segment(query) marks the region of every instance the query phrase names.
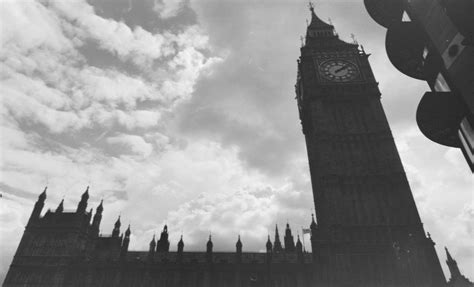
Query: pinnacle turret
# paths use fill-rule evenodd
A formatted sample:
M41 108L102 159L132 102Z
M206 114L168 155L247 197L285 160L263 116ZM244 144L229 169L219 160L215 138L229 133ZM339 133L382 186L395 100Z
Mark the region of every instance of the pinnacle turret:
M102 199L99 205L96 209L96 212L94 216L93 222L92 226L93 225L96 231L97 232L98 232L100 224L102 218L103 206L103 201ZM92 211L91 212L92 214Z
M289 223L287 223L285 233L284 239L285 249L286 252L294 252L295 250L295 245L293 236L290 228Z
M168 239L169 233L168 235L168 230L167 225L165 225L160 235L160 238L157 243L157 252L168 252L169 250L170 243Z
M266 245L266 249L267 253L271 253L273 249L273 247L270 237L270 235L268 235L268 237Z
M240 235L238 235L238 239L236 243L236 249L237 253L241 253L242 251L242 245L243 247L240 237Z
M178 253L182 253L184 249L184 247L183 236L181 235L180 241L178 243Z
M45 201L45 200L47 196L46 192L48 187L46 186L41 194L39 195L38 200L39 201Z
M282 252L283 252L283 249L280 241L278 227L276 224L275 229L275 237L273 246L274 246L273 250L275 253Z
M123 238L121 250L120 256L123 258L127 254L130 241L130 236L131 232L130 227L130 223L125 233L125 237Z
M152 253L155 251L156 243L155 238L155 234L154 234L152 239L149 244L149 252Z
M96 213L102 214L103 210L103 199L102 199L99 205L96 210Z
M29 219L28 224L30 224L38 221L40 217L41 212L44 206L45 200L47 196L46 197L47 186L46 186L43 191L38 197L38 199L35 204L32 212Z
M297 235L296 250L298 252L302 252L303 248L302 243L301 243L299 235Z
M81 199L77 207L76 213L85 213L87 208L87 202L89 198L89 187L88 185L84 193L82 194Z
M314 218L314 214L311 214L312 220L310 226L311 231L313 234L313 230L316 230L317 229L317 225Z
M445 250L447 258L446 262L448 266L451 276L449 283L450 286L474 286L474 284L467 279L460 271L456 261L451 255L446 246Z
M207 248L207 253L212 253L213 245L211 235L209 235L209 238L206 246Z
M120 233L120 229L121 225L120 216L119 216L114 225L114 228L112 232L112 237L118 237Z
M59 207L57 207L55 212L58 213L62 213L64 210L64 199L62 199L58 206Z

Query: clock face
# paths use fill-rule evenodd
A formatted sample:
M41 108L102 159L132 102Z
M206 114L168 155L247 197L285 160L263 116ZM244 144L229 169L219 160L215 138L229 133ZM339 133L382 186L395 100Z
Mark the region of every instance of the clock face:
M359 72L357 66L351 62L344 60L329 60L320 64L319 68L321 73L323 77L331 81L338 82L345 82L350 81L355 79L359 76Z

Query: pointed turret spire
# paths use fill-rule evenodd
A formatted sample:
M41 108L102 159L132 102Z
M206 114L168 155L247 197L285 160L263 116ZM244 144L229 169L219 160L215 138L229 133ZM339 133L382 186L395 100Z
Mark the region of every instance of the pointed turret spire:
M156 243L155 238L155 234L154 234L152 239L149 244L149 252L152 253L155 251Z
M298 253L303 251L303 247L301 242L300 239L299 235L297 235L296 250Z
M125 236L123 240L121 250L121 254L120 254L122 258L125 257L125 256L128 251L129 244L130 240L130 236L131 232L130 227L130 223L125 233Z
M211 235L209 235L209 238L207 244L207 253L212 253L213 245Z
M451 274L451 277L448 284L450 286L474 286L474 284L461 273L458 266L456 261L451 255L446 246L445 249L447 258L446 262L448 266L449 270Z
M64 210L64 199L62 199L57 208L55 212L58 213L62 213Z
M169 250L170 243L168 239L168 232L167 225L165 225L161 233L160 238L157 243L157 252L168 252Z
M445 249L445 250L447 258L446 262L449 268L451 274L451 278L456 278L462 276L456 262L451 255L446 246Z
M29 220L28 224L35 222L38 220L39 220L41 212L44 206L45 200L47 196L46 197L47 186L46 186L43 191L38 197L38 199L35 204Z
M275 231L275 235L274 246L273 250L275 253L282 252L283 250L280 240L279 235L278 227L276 224Z
M153 261L155 252L156 243L155 238L155 234L154 234L152 239L149 244L149 246L148 257L149 261Z
M77 208L76 213L85 213L87 208L87 202L89 198L89 186L87 186L86 191L82 194L81 199L79 203Z
M102 214L103 210L103 199L102 199L99 205L96 210L96 212Z
M102 217L103 207L103 201L102 199L99 205L96 209L96 212L94 216L93 223L94 224L92 224L96 231L98 231ZM92 211L91 212L92 214Z
M212 263L213 244L211 239L211 235L210 233L209 238L206 247L206 258L208 263Z
M306 40L306 44L311 46L316 45L322 40L320 39L337 38L333 25L325 22L318 17L315 12L314 4L310 3L309 8L311 12L311 21L307 28Z
M240 239L240 235L238 235L238 239L236 243L236 256L235 258L237 263L241 263L242 257L242 243Z
M238 239L236 243L236 252L238 253L242 253L242 243L240 237L240 235L238 235Z
M285 233L284 239L285 247L285 251L288 252L294 252L295 250L295 245L293 236L290 228L289 223L287 223Z
M180 241L178 243L178 253L182 253L184 249L183 235L181 235Z
M89 186L87 186L85 191L82 195L81 198L84 200L88 200L89 198Z
M317 229L317 225L315 221L314 214L311 214L312 220L310 226L311 231L313 234L313 230L316 230Z
M297 236L296 249L295 247L298 260L298 262L303 263L304 263L303 246L300 240L299 233Z
M38 200L45 201L46 197L47 197L46 192L48 187L46 185L42 193L39 195Z
M273 247L270 237L270 235L268 235L268 237L266 245L266 249L267 253L271 253L273 249Z
M117 220L114 225L114 228L112 232L112 237L119 237L120 231L121 222L120 219L120 214Z
M334 28L332 25L325 22L318 17L315 12L314 5L314 4L310 2L309 5L308 5L311 12L311 21L308 27L308 29L326 29L333 30Z

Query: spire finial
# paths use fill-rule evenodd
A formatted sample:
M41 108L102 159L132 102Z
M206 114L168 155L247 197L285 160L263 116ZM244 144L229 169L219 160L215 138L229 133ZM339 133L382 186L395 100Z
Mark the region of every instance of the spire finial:
M43 191L39 196L39 198L38 196L39 200L43 200L43 202L46 198L46 192L48 187L46 185Z
M447 247L445 247L445 251L448 259L449 261L453 261L453 259Z
M58 206L56 210L57 213L59 213L63 212L64 208L63 206L64 202L64 199L62 199Z
M308 7L313 14L314 12L314 3L310 1L309 3L308 1Z

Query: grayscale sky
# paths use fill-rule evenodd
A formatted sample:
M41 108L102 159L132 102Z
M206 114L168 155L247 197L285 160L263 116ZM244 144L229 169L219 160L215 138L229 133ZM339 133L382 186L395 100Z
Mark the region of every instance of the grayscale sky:
M313 204L305 145L297 113L294 88L301 36L305 33L306 21L310 16L306 1L242 0L83 0L52 1L1 0L0 10L1 32L1 116L0 281L4 278L38 194L48 185L47 208L55 208L63 197L66 209L75 209L81 193L90 185L89 207L95 207L104 198L104 216L101 227L102 234L110 234L115 220L120 213L123 225L132 224L131 249L146 249L154 233L159 233L165 223L169 225L171 249L175 250L179 235L184 234L185 250L204 250L208 234L212 232L215 250L234 250L237 234L241 235L244 250L264 251L267 232L273 233L275 223L282 227L288 220L295 234L310 223ZM415 123L415 113L418 101L428 88L426 83L409 78L398 72L387 59L384 44L385 29L374 22L367 13L362 0L328 0L316 2L316 12L324 21L330 17L341 38L350 42L352 32L368 53L382 93L382 100L426 230L431 233L444 269L444 246L448 246L465 274L474 279L474 207L472 193L474 182L460 151L435 144L421 135Z

